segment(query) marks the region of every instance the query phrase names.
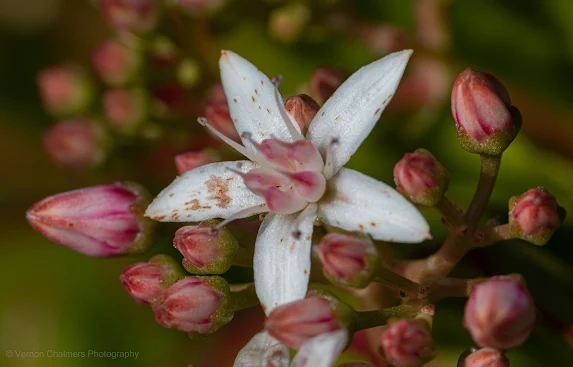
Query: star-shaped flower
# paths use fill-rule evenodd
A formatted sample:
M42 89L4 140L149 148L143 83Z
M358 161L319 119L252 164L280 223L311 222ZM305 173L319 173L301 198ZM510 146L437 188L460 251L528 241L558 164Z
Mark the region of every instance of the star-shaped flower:
M148 208L146 215L158 221L195 222L215 218L225 219L221 225L231 220L267 212L256 239L254 261L254 276L258 296L267 314L278 305L303 298L306 294L310 270L310 253L313 224L317 220L345 230L362 232L378 240L414 243L430 238L428 223L415 207L390 186L350 169L342 168L370 132L394 94L412 51L406 50L391 54L362 68L346 80L316 114L305 137L292 117L285 111L283 101L272 81L248 61L230 51L223 51L220 61L221 76L231 115L244 145L238 144L219 133L205 120L200 121L249 160L224 162L208 164L186 172L160 193Z

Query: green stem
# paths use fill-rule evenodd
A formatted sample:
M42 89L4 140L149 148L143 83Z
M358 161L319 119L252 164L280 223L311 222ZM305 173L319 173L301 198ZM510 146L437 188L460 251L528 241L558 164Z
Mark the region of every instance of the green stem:
M409 303L405 304L380 310L367 311L363 312L357 312L358 320L356 330L362 330L386 324L390 318L412 318L419 314L424 306L422 303Z
M424 297L427 290L427 288L402 276L383 266L379 266L374 276L374 280L389 288L394 290L400 293L401 298L420 299Z
M442 196L440 200L436 205L436 209L440 212L447 223L448 227L452 229L459 228L465 224L465 219L457 208L446 196Z
M241 247L240 247L235 255L234 259L233 260L233 265L237 266L246 267L253 267L253 259L254 253L252 250Z
M467 233L471 236L477 227L479 221L483 215L494 187L501 163L501 155L497 156L491 156L481 155L481 169L479 182L476 191L465 216L466 222L468 226Z
M473 248L482 247L486 247L492 245L501 241L513 238L509 232L509 225L507 224L481 229L478 229L474 238Z
M235 312L244 309L252 307L259 305L259 300L256 294L255 288L254 284L252 284L239 291L234 291L230 292L230 301Z

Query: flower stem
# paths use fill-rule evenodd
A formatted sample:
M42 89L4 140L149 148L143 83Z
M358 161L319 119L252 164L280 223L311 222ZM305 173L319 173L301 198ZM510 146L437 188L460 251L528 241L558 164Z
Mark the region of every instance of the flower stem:
M441 213L445 221L447 226L451 229L459 228L465 224L465 219L457 208L446 196L442 196L440 200L436 205L436 209Z
M420 313L425 305L421 303L409 303L401 305L379 310L361 312L357 312L358 320L356 328L357 331L383 325L387 323L390 318L414 317Z
M401 298L420 299L424 297L427 290L427 288L402 276L383 266L379 266L374 276L374 280L389 288L394 290L400 293Z
M235 255L234 259L233 260L233 265L237 266L246 267L253 267L253 259L254 253L252 250L241 247L240 247Z
M501 155L497 156L493 156L481 155L481 169L479 183L471 203L465 215L466 222L468 226L468 234L471 236L477 227L479 221L483 215L489 201L499 170L501 162Z
M260 303L257 297L254 284L251 284L240 290L230 292L230 302L235 312L244 309L256 306Z

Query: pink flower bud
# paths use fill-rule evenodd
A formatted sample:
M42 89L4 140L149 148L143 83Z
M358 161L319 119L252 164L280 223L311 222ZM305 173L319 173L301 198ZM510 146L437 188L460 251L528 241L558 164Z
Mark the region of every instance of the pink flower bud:
M37 83L42 100L45 107L49 112L57 116L67 116L82 112L87 108L91 101L93 96L93 88L90 80L83 70L79 68L65 65L58 65L43 70L38 74Z
M139 124L143 122L147 114L146 104L147 106L147 97L144 91L140 89L114 89L108 91L103 94L103 105L105 114L108 121L117 129L126 133L131 133Z
M202 334L212 333L233 319L234 312L229 300L230 294L229 285L223 278L216 276L197 277L191 276L178 281L169 288L153 305L156 321L161 325L168 328L174 328L189 333L193 337L195 333Z
M298 95L290 97L285 101L285 108L289 114L293 117L298 124L301 129L303 136L307 132L311 122L316 114L320 108L317 102L313 100L310 96L303 94Z
M95 50L92 56L92 61L95 68L101 78L107 83L114 86L120 86L130 81L141 68L142 60L141 55L132 47L120 43L116 41L107 41Z
M522 195L511 198L509 202L509 230L511 235L516 238L520 238L536 245L543 245L547 243L550 238L562 223L566 214L564 209L559 206L554 196L549 193L546 189L541 188L531 189Z
M318 254L322 263L325 276L334 283L361 288L367 286L373 278L376 269L380 261L378 252L372 243L353 236L331 233L324 236L321 240L318 246Z
M224 4L225 0L175 0L178 5L187 12L191 14L199 14L207 12L211 12L218 9Z
M215 228L215 222L212 221L208 222L203 222L198 226L185 226L178 229L173 240L173 245L184 255L183 265L188 272L195 274L220 274L224 273L231 267L235 255L238 250L238 243L235 237L224 227L219 229Z
M45 150L53 161L60 166L79 169L91 167L95 166L103 162L106 156L108 140L104 130L100 125L92 121L84 119L76 119L74 120L67 120L58 122L51 126L44 134L43 141Z
M223 134L235 141L240 142L240 138L229 113L229 109L227 102L213 101L206 102L203 112L203 116L208 120L210 125ZM207 132L217 140L220 140L208 128Z
M320 104L324 104L326 101L346 79L346 74L342 70L334 68L323 67L321 68L317 68L312 75L310 85L311 92L315 100Z
M104 16L109 25L116 30L137 33L144 33L154 28L157 22L158 2L155 0L99 0L99 5Z
M535 309L533 299L525 287L519 280L505 277L498 277L478 284L474 287L471 295L465 307L464 318L464 325L468 330L476 343L482 347L488 347L500 349L508 349L522 344L528 336L534 325L535 319Z
M175 156L175 163L179 174L182 174L188 171L201 166L211 163L217 162L221 159L216 151L208 150L201 150L203 151L181 153Z
M46 198L33 205L26 213L27 220L34 229L53 242L70 248L80 253L93 257L107 257L124 254L135 254L140 253L147 249L150 245L154 222L142 216L150 201L148 193L139 184L129 183L115 183L107 185L94 186L63 193Z
M521 124L521 116L518 110L511 105L511 101L507 90L494 76L468 68L458 76L452 88L451 103L452 112L458 132L458 139L463 148L472 153L492 155L499 155L506 149L516 136Z
M400 319L395 321L391 321L382 334L382 348L385 358L397 367L412 367L419 366L434 358L435 351L431 334L425 321L409 319Z
M171 257L161 254L153 257L147 262L140 262L132 264L125 268L120 276L120 281L130 296L137 302L143 304L150 304L154 302L174 283L179 279L183 277L184 273L178 264Z
M328 299L316 296L308 296L310 297L279 306L272 311L265 322L265 328L269 334L284 344L294 349L298 349L308 340L317 335L333 331L343 327L340 322L336 319L332 304Z
M503 352L496 349L490 348L483 348L473 352L467 356L462 361L458 363L458 367L510 367L509 360L504 356Z
M449 184L449 172L437 160L430 152L424 149L417 149L415 152L406 154L394 167L394 179L397 186L397 190L407 197L411 201L415 204L427 206L435 206L443 196Z

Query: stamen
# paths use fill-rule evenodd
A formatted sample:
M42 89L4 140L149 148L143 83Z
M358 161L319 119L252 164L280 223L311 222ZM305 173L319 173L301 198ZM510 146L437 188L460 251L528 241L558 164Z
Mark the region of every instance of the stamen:
M248 217L257 214L268 212L269 210L266 204L261 204L255 206L244 209L234 214L230 217L224 220L217 225L216 228L218 230L227 224L234 220Z
M277 88L273 88L275 89L275 98L278 108L292 139L295 141L304 139L304 136L300 132L298 128L298 124L291 115L287 113L282 102L282 99Z
M307 217L315 214L317 210L317 205L313 203L309 203L304 210L300 212L296 219L294 227L295 227L294 231L292 233L293 237L297 240L299 240L302 235L302 231L300 230L300 226L303 220Z
M334 146L338 144L339 142L338 138L333 138L329 144L326 149L325 165L324 167L323 174L327 179L331 178L334 173L334 163L333 152Z
M271 79L272 84L275 85L276 88L278 88L282 82L283 78L283 76L281 75L277 75Z

